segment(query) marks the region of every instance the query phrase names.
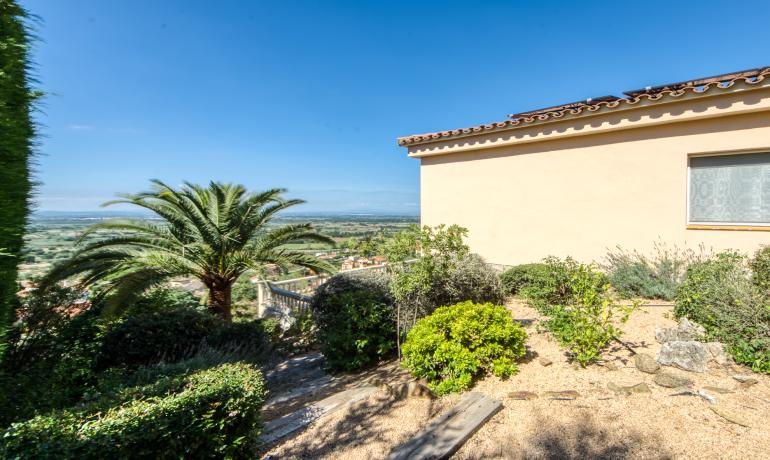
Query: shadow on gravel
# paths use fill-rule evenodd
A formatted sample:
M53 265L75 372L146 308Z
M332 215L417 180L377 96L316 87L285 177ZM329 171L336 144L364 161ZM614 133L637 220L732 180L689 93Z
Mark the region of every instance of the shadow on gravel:
M355 446L378 441L385 441L393 438L392 425L382 424L381 420L398 418L398 411L407 404L407 400L380 393L373 397L344 409L344 417L331 420L321 420L307 429L298 431L276 443L281 445L270 458L280 459L309 458L318 458L349 446ZM432 401L426 410L427 417L431 418L437 415L441 407ZM312 429L312 438L295 443L295 438ZM406 438L398 440L397 445L404 442L411 433L406 433ZM271 450L271 446L263 446L262 453ZM319 425L323 425L323 429L314 429Z
M590 414L584 414L569 423L555 424L545 419L539 420L536 425L542 427L542 431L528 439L507 439L497 444L491 439L486 448L458 458L471 459L518 459L571 460L575 459L620 460L635 458L672 459L674 457L663 449L660 440L634 432L620 432L612 427L601 427Z

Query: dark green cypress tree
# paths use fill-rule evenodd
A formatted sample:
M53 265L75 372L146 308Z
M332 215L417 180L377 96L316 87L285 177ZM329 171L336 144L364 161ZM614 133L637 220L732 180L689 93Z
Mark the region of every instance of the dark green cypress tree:
M17 271L23 245L23 237L30 206L31 194L33 186L30 169L36 138L36 130L32 115L39 94L32 89L30 54L30 43L32 39L29 27L29 14L14 0L0 0L0 361L5 351L7 329L13 321L15 305L17 301L15 294L18 290Z

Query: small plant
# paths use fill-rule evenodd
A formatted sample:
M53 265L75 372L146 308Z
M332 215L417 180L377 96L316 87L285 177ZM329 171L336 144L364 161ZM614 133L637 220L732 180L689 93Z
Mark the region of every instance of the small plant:
M383 273L373 273L361 272L352 274L345 273L336 275L318 289L313 299L312 306L313 315L318 327L317 336L330 368L336 371L350 371L362 368L392 356L396 349L396 334L395 311L389 288L390 277Z
M490 303L478 304L471 302L464 302L439 308L430 315L419 320L410 331L403 346L403 366L411 370L413 376L427 379L432 390L438 395L470 389L474 378L484 373L491 373L503 379L517 372L516 361L525 354L526 333L520 325L513 320L510 313L504 307Z
M584 366L598 359L603 349L613 340L618 338L623 332L615 324L625 323L638 304L627 306L617 304L611 296L603 274L596 271L589 265L579 265L574 271L569 284L572 298L568 304L553 306L549 313L550 317L544 325L556 336L562 346L566 347L577 362Z
M637 297L668 300L673 300L676 295L676 290L683 280L688 266L701 258L703 249L700 256L691 250L681 250L675 247L671 249L660 243L654 243L654 254L649 257L636 251L632 252L625 251L619 247L613 251L609 251L606 257L607 262L604 268L608 274L610 284L620 295L626 298Z
M522 289L531 285L543 277L542 273L547 269L547 265L540 263L533 263L514 266L500 274L500 279L504 293L507 295L517 295Z

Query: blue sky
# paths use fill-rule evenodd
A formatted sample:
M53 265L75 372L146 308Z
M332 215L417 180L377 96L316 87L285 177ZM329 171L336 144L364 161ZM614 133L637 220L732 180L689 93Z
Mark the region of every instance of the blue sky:
M674 2L333 1L67 0L20 0L41 21L36 32L42 38L35 51L40 89L49 92L38 118L44 129L38 168L40 210L93 210L115 193L145 190L149 178L159 178L176 185L183 180L205 183L212 179L242 183L255 190L280 186L309 201L300 211L383 211L417 213L419 200L419 164L395 144L399 135L469 126L503 119L511 113L643 87L770 64L770 3Z

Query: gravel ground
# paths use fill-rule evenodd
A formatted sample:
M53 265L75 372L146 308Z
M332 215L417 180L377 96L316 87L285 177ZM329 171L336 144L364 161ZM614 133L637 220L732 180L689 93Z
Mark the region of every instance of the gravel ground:
M677 395L682 390L664 388L653 383L653 375L643 373L633 366L633 352L656 355L661 345L654 340L655 326L674 326L670 307L647 307L635 312L624 327L623 345L616 345L604 355L609 365L594 365L584 369L569 364L563 352L549 334L537 330L538 312L515 300L509 307L515 318L536 320L527 326L529 355L521 365L518 374L504 381L491 376L479 381L474 389L501 400L505 407L476 433L454 457L459 459L507 458L768 458L770 454L770 377L753 374L759 383L748 387L742 386L731 376L751 372L734 365L722 366L712 363L707 372L700 374L671 370L694 380L693 391L709 386L731 390L726 395L710 391L720 406L745 419L750 428L729 422L711 410L709 403L698 396ZM365 401L324 419L269 451L275 458L381 459L459 399L456 395L435 400L399 399L382 390ZM393 363L351 380L346 385L394 383L405 381L409 378ZM628 387L643 382L650 386L650 393L619 395L607 388L610 383ZM551 400L544 392L574 390L579 394L574 400ZM527 391L538 394L537 399L519 400L510 397L514 391ZM551 359L552 365L542 366L539 358Z

